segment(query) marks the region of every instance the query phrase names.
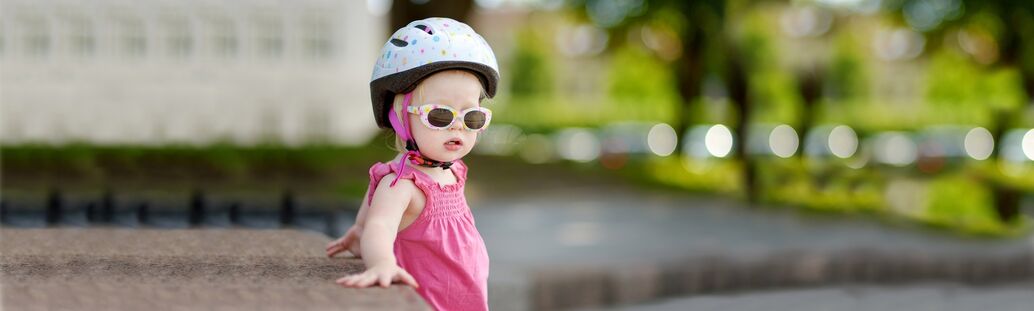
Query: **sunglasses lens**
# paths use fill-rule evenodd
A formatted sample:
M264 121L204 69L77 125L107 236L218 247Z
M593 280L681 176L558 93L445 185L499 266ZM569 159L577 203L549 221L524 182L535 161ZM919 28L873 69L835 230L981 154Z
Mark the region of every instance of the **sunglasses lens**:
M480 129L485 126L487 119L486 114L482 111L478 111L469 111L464 117L464 122L466 126L471 129Z
M452 123L453 119L453 113L447 109L439 108L435 108L430 111L427 115L427 119L430 124L436 127L443 128L448 126Z

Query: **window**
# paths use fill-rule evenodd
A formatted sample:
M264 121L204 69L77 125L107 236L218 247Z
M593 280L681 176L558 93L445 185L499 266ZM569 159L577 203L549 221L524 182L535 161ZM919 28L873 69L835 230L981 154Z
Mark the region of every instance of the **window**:
M310 17L302 21L302 43L306 56L311 58L320 60L329 58L333 53L333 27L328 19L316 17Z
M66 33L69 44L69 52L74 55L79 56L89 56L93 55L96 47L93 24L87 19L81 16L75 16L65 18Z
M119 46L121 56L129 58L138 58L143 56L147 51L147 42L145 26L141 20L136 18L127 17L116 20L117 41Z
M6 40L7 36L6 31L5 33L6 28L3 22L3 20L0 20L0 56L3 56L5 54L7 47L7 42Z
M231 20L219 17L221 18L212 18L208 20L209 37L208 40L211 48L214 55L225 58L231 58L237 55L238 51L238 38L235 26Z
M191 55L193 48L193 40L189 20L181 16L168 16L161 21L163 41L168 56L179 59L186 58Z
M268 58L278 58L282 56L284 50L283 25L280 20L272 17L265 16L256 18L254 25L254 30L257 49L260 56Z
M25 16L20 19L21 37L23 44L25 54L30 57L45 57L49 53L50 47L50 31L48 23L43 17L35 16Z

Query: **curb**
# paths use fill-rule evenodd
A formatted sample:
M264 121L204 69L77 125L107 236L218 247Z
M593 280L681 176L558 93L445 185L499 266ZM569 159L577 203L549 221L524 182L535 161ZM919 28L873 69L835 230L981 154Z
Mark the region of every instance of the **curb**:
M881 251L868 248L856 248L844 251L825 253L801 251L780 252L752 260L744 260L726 255L709 255L668 262L614 267L573 267L539 270L533 274L530 292L532 310L555 310L616 305L642 302L666 297L754 290L845 284L898 284L922 281L945 281L972 284L990 284L1034 280L1034 253L1027 251L1003 255L950 255L913 252L897 252Z

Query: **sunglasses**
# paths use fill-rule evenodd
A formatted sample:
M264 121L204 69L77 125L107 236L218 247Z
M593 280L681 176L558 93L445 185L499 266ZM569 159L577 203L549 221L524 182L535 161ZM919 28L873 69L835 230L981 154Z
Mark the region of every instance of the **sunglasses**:
M452 126L456 120L462 118L462 123L465 129L472 131L480 131L485 129L489 124L491 120L491 110L483 107L477 107L469 108L459 112L450 106L434 104L426 104L419 106L411 106L407 107L408 113L418 114L423 124L429 128L436 130L445 130Z

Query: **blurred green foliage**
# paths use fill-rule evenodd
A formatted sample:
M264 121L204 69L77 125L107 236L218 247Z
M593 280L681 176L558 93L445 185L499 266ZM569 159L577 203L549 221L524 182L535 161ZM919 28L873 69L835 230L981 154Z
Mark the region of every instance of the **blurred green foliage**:
M497 122L517 125L532 132L541 131L546 132L566 127L594 127L612 122L634 120L665 122L673 122L678 113L679 98L674 87L674 75L665 64L639 47L625 46L609 54L604 61L606 65L605 76L599 79L601 92L598 96L576 96L566 92L554 91L557 73L551 63L562 56L555 52L556 48L551 41L528 27L518 31L515 50L511 63L514 73L510 82L511 94L509 98L500 101L495 113ZM582 79L598 79L586 76Z
M930 108L924 115L930 118L922 121L927 124L966 124L994 128L998 125L995 119L996 114L1003 111L1016 111L1023 107L1027 100L1018 71L1014 68L988 68L975 64L956 51L942 49L933 54L926 74L927 84L924 94L924 101Z
M940 176L930 181L926 195L927 201L922 211L921 220L934 225L958 229L968 233L983 235L1016 235L1029 229L1029 220L1021 216L1010 223L1004 223L1000 221L994 209L994 198L989 185L969 177L961 175Z
M742 168L738 161L722 160L679 159L678 157L666 157L664 158L651 158L645 161L633 163L625 172L633 178L650 183L662 185L679 189L702 193L715 193L737 197L742 196L742 181L738 173Z
M532 27L524 27L515 32L516 42L509 68L512 68L512 73L509 79L510 92L515 101L526 101L530 98L541 97L549 97L553 95L555 82L552 62L556 57L551 52L547 39L536 33Z
M75 144L62 146L32 145L4 146L1 151L4 182L4 189L20 188L57 187L71 189L87 189L130 186L135 188L178 189L185 187L221 186L240 188L271 189L290 188L309 191L332 192L351 197L359 197L364 193L368 180L366 173L372 163L390 160L394 152L384 146L377 145L381 140L376 138L371 146L344 147L333 145L313 145L295 148L287 148L277 145L266 145L247 147L228 145L196 146L102 146Z
M954 42L963 30L1000 39L1015 31L1026 37L1034 32L1013 29L985 7L921 35L925 37L924 51L914 60L887 60L876 56L874 39L880 32L902 29L904 22L893 17L893 5L884 13L867 16L835 11L829 32L813 38L793 38L784 33L784 10L799 3L784 4L762 1L736 1L732 4L714 6L724 10L717 19L715 13L691 4L648 0L644 11L629 15L620 23L603 26L611 36L610 47L594 59L610 72L601 82L600 99L588 103L585 96L570 96L560 89L536 95L521 94L500 118L535 133L547 133L567 127L600 127L615 121L642 120L675 124L685 119L694 124L788 124L799 129L810 117L810 125L849 124L863 139L881 131L916 131L940 125L980 126L993 130L1034 125L1034 111L1024 90L1023 64L1034 58L1027 55L1015 64L982 63L972 51L966 52ZM784 159L763 156L753 159L763 202L800 206L810 210L855 213L869 213L914 219L920 222L975 234L1010 235L1026 228L1024 217L1011 224L999 221L995 213L993 187L1004 186L1023 191L1034 189L1032 177L1003 174L996 160L967 161L939 173L923 174L911 169L887 169L873 163L863 169L849 169L844 160L814 159L800 156ZM631 178L686 190L743 196L743 159L684 160L677 156L631 161L624 170ZM645 29L675 31L684 49L698 27L721 33L709 33L704 55L684 61L665 59L663 52L641 40ZM739 121L741 113L720 90L715 98L713 89L724 90L725 60L738 56L746 67L747 92L751 105L750 120ZM889 183L903 179L918 179L929 199L911 215L888 207L886 192ZM690 62L703 62L707 72L701 97L681 99L676 67ZM821 95L811 110L806 110L801 88L800 66L814 69L821 77ZM556 50L548 39L518 40L518 44L537 44L542 46L520 50L540 51L543 57L565 62L570 56L548 53ZM590 2L574 3L575 19L561 15L562 22L577 24L595 21ZM723 54L723 43L737 46L737 55ZM815 55L810 59L781 53ZM559 74L543 69L538 75ZM821 49L816 51L795 50L804 47ZM909 72L905 77L894 76L896 72ZM1034 38L1026 38L1023 45L1030 45Z
M617 111L632 108L641 112L627 111L619 112L619 114L628 115L634 120L649 120L663 122L674 122L675 112L680 103L680 98L676 92L676 86L673 72L662 61L651 55L641 47L632 45L625 45L615 51L609 61L609 71L607 75L607 95L613 101L608 108ZM610 121L621 120L622 115Z

